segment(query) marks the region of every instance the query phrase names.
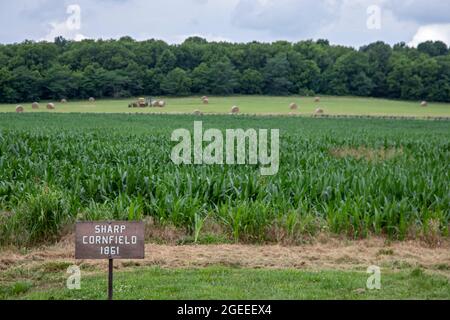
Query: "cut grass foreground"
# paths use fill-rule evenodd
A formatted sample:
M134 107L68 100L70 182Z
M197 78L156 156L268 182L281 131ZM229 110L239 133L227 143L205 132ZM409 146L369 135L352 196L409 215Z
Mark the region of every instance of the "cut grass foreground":
M430 247L421 242L390 242L380 238L350 242L332 238L312 244L299 246L206 245L188 245L180 246L151 244L147 242L145 260L115 260L114 282L115 299L174 299L226 299L443 299L450 299L450 258L448 254L449 243L445 242L439 247ZM73 237L55 245L31 249L0 249L0 299L105 299L107 282L107 260L96 260L74 261ZM69 275L66 270L75 263L81 268L81 290L70 291L65 287ZM381 275L381 290L366 290L366 284L370 275L365 272L370 265L380 266Z
M41 102L39 110L33 110L30 102L21 103L27 113L33 112L56 113L171 113L185 113L192 114L196 109L204 113L230 113L232 105L236 105L240 108L240 112L246 114L288 114L292 112L289 107L290 103L296 103L299 107L298 111L292 113L300 115L312 115L317 108L323 109L326 115L360 115L383 116L446 117L450 117L450 103L431 103L426 107L421 107L419 101L404 101L370 98L346 97L322 97L319 103L314 101L314 97L305 97L293 96L283 97L261 96L231 96L227 97L210 97L208 105L204 105L199 97L173 98L167 97L163 98L167 103L166 108L128 108L128 104L137 98L113 100L111 99L99 100L94 103L87 101L70 101L64 104L55 102L56 110L46 110L46 102ZM15 112L17 104L0 104L0 112Z
M403 270L398 272L381 272L381 290L368 290L365 285L369 275L361 271L311 271L268 269L246 269L223 267L211 267L200 269L164 269L157 267L144 267L115 273L114 285L115 299L119 300L136 299L167 300L198 300L202 299L239 300L268 299L273 300L284 299L289 300L314 299L450 299L450 285L448 279L444 277L425 273L420 269ZM49 281L48 276L43 276L37 285L30 282L18 282L7 285L0 285L0 299L86 299L93 300L106 298L107 279L105 273L82 277L80 290L69 290L65 288L64 271L54 273L60 280Z

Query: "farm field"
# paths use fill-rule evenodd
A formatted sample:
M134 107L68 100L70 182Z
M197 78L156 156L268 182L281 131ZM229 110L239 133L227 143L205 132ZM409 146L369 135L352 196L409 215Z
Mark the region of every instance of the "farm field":
M242 113L249 114L288 114L292 111L289 108L290 103L296 103L300 107L294 114L305 115L312 115L317 108L322 108L327 115L366 115L379 116L450 117L450 103L431 103L426 107L421 107L419 102L411 102L370 98L340 97L321 97L320 102L315 102L313 97L282 97L260 96L232 96L230 97L209 97L209 105L202 104L200 97L177 98L163 97L167 104L166 108L128 108L128 104L136 99L131 98L119 100L99 100L94 103L87 101L70 101L64 104L55 102L56 109L50 111L45 108L47 102L41 102L39 110L32 110L31 105L32 101L20 104L25 108L25 112L64 113L156 113L193 113L195 109L205 113L229 113L233 105L237 105ZM0 104L0 112L15 112L16 104Z
M329 119L234 116L142 115L58 114L22 114L4 113L0 119L0 204L2 211L0 229L0 242L4 244L35 244L45 241L55 241L77 220L123 219L130 220L149 218L156 227L172 227L184 234L187 242L301 243L320 233L342 234L352 238L364 238L372 234L398 239L419 238L435 242L441 237L448 237L450 209L449 159L450 123L446 121L362 119ZM280 167L277 175L261 176L258 166L246 165L174 165L169 156L174 143L170 141L171 131L178 128L192 129L194 120L203 120L203 128L280 128Z
M105 299L105 263L80 262L84 277L82 291L65 290L66 268L73 263L73 227L76 220L144 220L146 224L146 261L122 262L117 266L115 288L117 299L450 299L449 242L450 194L449 185L450 121L368 119L333 119L302 117L206 115L43 113L2 113L0 120L0 299ZM280 170L275 176L260 176L259 166L245 165L236 166L176 165L170 161L170 152L175 143L170 141L171 132L178 128L193 129L193 122L202 120L204 128L268 128L280 129ZM366 268L373 263L382 267L382 291L364 290L367 277Z

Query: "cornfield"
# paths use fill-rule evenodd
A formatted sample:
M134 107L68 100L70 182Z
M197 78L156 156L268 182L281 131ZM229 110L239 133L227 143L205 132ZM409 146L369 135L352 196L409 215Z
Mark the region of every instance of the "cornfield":
M183 229L197 239L201 237L205 223L218 225L232 241L260 242L303 239L324 231L359 238L375 234L401 239L434 233L448 237L450 210L450 123L415 120L295 118L239 116L202 116L204 128L251 128L280 129L280 170L276 176L260 176L259 166L249 165L174 165L169 157L174 143L169 140L172 130L179 128L191 129L198 116L174 115L2 114L0 121L0 242L25 244L56 240L63 230L78 220L124 219L129 220L150 218L162 225L169 224Z

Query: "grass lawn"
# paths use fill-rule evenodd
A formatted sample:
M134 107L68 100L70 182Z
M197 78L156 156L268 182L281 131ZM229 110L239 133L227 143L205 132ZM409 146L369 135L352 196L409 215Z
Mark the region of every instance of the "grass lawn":
M87 112L104 113L150 113L154 112L191 113L197 109L205 113L229 113L233 105L239 106L241 113L256 114L286 114L290 113L289 104L295 101L299 106L299 110L295 113L303 115L310 115L319 107L323 109L325 114L338 115L367 115L414 116L418 117L435 116L450 116L450 103L430 103L428 107L421 107L419 102L411 102L369 98L345 97L322 97L319 103L314 102L314 97L300 97L296 96L284 97L256 96L231 96L229 97L210 97L208 105L202 105L200 97L174 98L164 98L167 102L167 108L128 108L128 104L135 99L109 100L99 100L92 104L87 101L71 101L66 104L56 103L56 110L49 111L45 109L46 102L42 102L39 110L31 110L31 102L22 103L26 112L72 112L83 113ZM0 112L15 112L16 104L0 104Z
M156 267L141 267L133 270L115 272L114 287L116 299L150 299L154 300L179 299L219 299L223 300L236 299L275 299L378 299L450 299L450 284L446 277L426 274L420 269L411 269L392 272L382 270L381 282L382 288L378 290L364 289L369 275L360 271L309 271L278 269L255 269L220 267L210 267L199 269L163 269ZM35 282L19 282L0 286L0 298L7 299L105 299L107 284L106 272L104 272L82 278L81 283L81 290L69 290L65 288L64 269L49 276L45 275Z

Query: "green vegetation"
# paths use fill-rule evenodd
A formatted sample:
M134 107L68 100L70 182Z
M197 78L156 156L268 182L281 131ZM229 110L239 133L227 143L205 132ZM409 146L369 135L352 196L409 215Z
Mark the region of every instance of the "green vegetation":
M426 42L415 48L409 48L403 43L391 46L382 42L373 43L358 49L330 44L327 40L292 42L281 41L270 43L209 43L205 40L197 37L190 38L180 45L170 45L162 41L152 40L138 42L127 36L118 40L100 40L68 41L60 37L51 43L26 41L20 44L0 45L0 102L19 103L26 101L99 98L116 98L146 95L207 95L254 94L283 95L295 94L310 95L319 94L345 96L350 95L450 102L450 52L444 42Z
M366 290L366 282L369 275L361 271L320 271L316 272L297 270L282 270L242 269L219 267L208 267L200 269L175 269L145 268L116 272L114 281L115 291L115 299L122 300L130 299L179 300L217 299L224 300L289 299L293 300L300 299L450 299L450 285L448 279L444 277L425 273L419 269L382 273L380 290ZM0 298L29 299L106 299L107 278L105 274L81 277L81 290L68 290L65 285L63 272L53 274L53 281L47 282L37 281L34 285L23 282L0 286Z
M425 108L420 106L419 102L410 102L371 98L337 97L321 97L320 103L315 102L314 98L297 96L285 97L251 96L230 96L228 97L209 97L209 105L204 105L199 97L172 98L168 97L164 98L167 103L166 108L128 108L128 104L137 99L107 100L97 100L94 104L87 101L70 101L64 104L56 103L56 110L47 110L43 101L39 109L31 109L31 102L23 105L26 113L34 112L53 113L162 113L185 113L192 114L194 110L199 110L204 113L230 113L232 105L238 105L242 114L287 114L291 112L289 108L290 103L294 102L299 105L299 110L294 114L312 116L317 108L322 108L326 115L353 115L431 117L450 117L450 103L431 103ZM0 112L15 112L16 104L0 104Z
M277 128L281 129L280 170L276 176L261 176L258 166L243 165L239 166L176 166L169 158L174 143L169 142L172 130L178 128L192 129L195 116L168 115L34 114L20 114L4 113L0 119L0 238L1 243L31 244L56 238L77 219L139 219L150 216L158 224L183 228L196 241L212 226L217 226L231 240L249 242L284 241L295 242L324 231L347 235L356 238L365 237L370 233L387 235L392 238L423 237L432 241L448 235L450 211L449 156L449 122L414 120L348 119L330 119L242 116L201 116L204 128Z

